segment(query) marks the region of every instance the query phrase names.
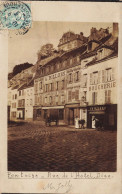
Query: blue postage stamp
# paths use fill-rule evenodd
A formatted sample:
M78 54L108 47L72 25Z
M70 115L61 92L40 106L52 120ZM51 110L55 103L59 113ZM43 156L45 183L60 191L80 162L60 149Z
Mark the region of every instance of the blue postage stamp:
M31 18L31 13L30 4L28 3L24 3L20 1L15 1L17 2L5 2L1 4L0 9L0 30L6 29L17 30L21 30L22 35L23 34L27 32L31 26L32 23Z

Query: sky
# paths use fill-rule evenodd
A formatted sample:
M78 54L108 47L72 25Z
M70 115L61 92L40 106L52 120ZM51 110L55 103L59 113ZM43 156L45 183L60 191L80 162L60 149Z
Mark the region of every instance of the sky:
M95 23L67 22L37 22L37 21L32 23L32 26L26 34L22 35L17 35L13 33L12 34L8 39L8 59L9 63L8 64L8 68L9 72L12 72L14 66L23 63L28 62L33 64L34 65L36 63L37 59L37 52L40 50L41 46L48 43L52 43L56 49L59 42L59 40L65 32L69 31L73 31L74 33L78 33L83 32L84 36L86 36L86 37L90 35L90 30L92 27L96 27L99 31L100 28L105 28L109 27L111 33L112 27L112 23Z

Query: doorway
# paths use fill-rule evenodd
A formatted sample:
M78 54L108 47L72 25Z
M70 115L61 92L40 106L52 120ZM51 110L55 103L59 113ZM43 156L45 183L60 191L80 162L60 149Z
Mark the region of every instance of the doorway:
M75 109L71 108L69 110L69 125L74 125L74 110Z

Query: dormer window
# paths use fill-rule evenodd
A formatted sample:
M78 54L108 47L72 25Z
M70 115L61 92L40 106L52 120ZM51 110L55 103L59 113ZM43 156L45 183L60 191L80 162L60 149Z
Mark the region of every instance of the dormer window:
M89 42L88 45L88 50L90 51L92 48L92 42Z

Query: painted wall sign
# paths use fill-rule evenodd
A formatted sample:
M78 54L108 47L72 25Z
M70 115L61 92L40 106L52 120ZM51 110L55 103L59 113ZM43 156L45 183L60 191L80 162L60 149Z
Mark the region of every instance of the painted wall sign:
M102 84L94 85L89 87L89 91L98 90L111 88L116 87L116 82L115 81L113 82Z

